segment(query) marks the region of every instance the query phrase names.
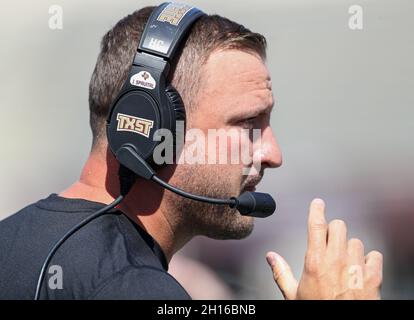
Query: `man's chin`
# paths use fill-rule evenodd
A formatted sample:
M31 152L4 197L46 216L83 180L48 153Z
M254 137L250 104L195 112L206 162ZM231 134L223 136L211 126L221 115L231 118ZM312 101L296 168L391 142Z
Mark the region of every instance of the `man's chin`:
M239 215L234 221L227 221L227 223L219 226L215 226L215 228L210 228L205 235L210 238L218 240L238 240L243 239L249 236L252 232L254 228L254 218L252 217Z

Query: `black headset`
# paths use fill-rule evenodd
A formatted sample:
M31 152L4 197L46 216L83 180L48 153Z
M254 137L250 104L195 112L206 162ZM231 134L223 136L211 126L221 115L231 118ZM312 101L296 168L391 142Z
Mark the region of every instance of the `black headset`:
M272 214L276 208L275 202L269 194L263 193L246 191L237 197L226 199L213 198L192 194L171 185L159 178L154 171L156 164L153 160L154 149L162 142L154 137L155 132L160 129L166 129L171 132L175 143L176 135L176 121L185 121L185 111L182 99L179 94L167 80L171 64L180 45L187 36L193 23L205 14L197 8L182 4L166 2L157 7L151 14L147 22L126 80L109 111L107 119L107 138L110 149L120 164L119 174L120 182L120 196L112 202L89 216L69 230L50 250L43 263L38 279L34 300L39 299L42 283L46 269L55 252L69 237L89 222L106 213L120 203L129 191L138 177L156 182L163 187L182 196L198 201L214 204L227 205L238 210L241 214L257 217L266 217Z
M107 137L110 149L120 164L120 174L121 195L125 195L129 191L137 176L148 180L152 180L173 192L194 200L217 204L225 204L238 209L241 214L264 217L273 213L275 209L275 201L267 194L252 192L245 192L237 198L225 199L217 199L194 195L170 185L156 176L154 170L155 164L152 153L161 140L154 138L155 132L160 129L167 129L172 134L174 147L176 142L176 121L185 120L185 109L179 93L167 81L171 63L174 59L179 47L188 34L194 22L205 14L197 8L182 4L166 2L157 7L151 14L146 24L126 80L110 109L107 120Z

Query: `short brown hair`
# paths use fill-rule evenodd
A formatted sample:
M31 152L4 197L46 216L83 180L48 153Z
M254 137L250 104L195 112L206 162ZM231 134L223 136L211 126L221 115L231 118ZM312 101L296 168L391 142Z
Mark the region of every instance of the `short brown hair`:
M101 42L101 49L90 81L89 94L90 124L93 136L92 148L106 136L105 121L112 102L116 97L127 77L140 38L148 18L155 7L145 7L123 18L111 29L105 34ZM264 36L253 32L241 25L218 15L206 15L196 21L182 49L179 53L171 71L169 80L182 97L187 111L194 109L197 88L200 78L200 70L212 52L219 49L235 49L257 54L264 60L266 56L266 41Z

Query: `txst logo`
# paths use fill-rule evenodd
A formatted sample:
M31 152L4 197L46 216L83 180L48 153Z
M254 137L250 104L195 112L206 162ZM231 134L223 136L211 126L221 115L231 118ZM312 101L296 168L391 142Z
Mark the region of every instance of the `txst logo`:
M142 71L138 73L133 75L130 79L130 81L131 85L132 85L149 89L155 89L156 85L155 79L152 76L149 72L145 71Z
M118 124L117 127L117 131L125 131L137 133L144 136L148 138L149 136L150 131L153 126L153 121L124 114L118 112L117 117Z

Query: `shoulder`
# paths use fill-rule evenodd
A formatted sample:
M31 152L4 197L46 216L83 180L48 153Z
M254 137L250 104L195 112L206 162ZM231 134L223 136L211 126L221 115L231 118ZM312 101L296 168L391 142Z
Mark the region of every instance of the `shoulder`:
M187 300L191 298L182 286L169 274L163 270L148 266L135 267L131 266L125 268L101 284L87 299L124 299L128 300L137 299L145 300L158 299L164 299Z

